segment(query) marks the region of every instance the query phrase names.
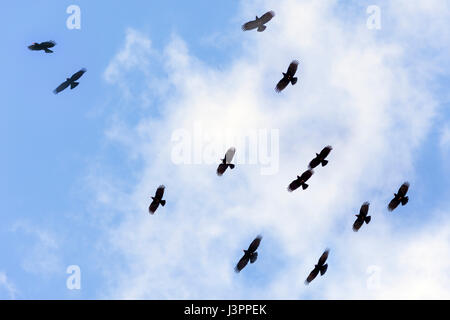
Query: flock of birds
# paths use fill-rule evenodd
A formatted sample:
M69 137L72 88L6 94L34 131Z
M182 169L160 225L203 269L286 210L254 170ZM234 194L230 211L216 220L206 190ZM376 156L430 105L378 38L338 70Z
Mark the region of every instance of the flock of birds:
M287 189L291 192L301 187L305 191L309 186L306 182L311 178L314 173L313 169L319 166L325 167L328 163L326 159L332 150L332 146L327 146L310 161L307 170L290 183ZM235 267L235 271L238 272L245 268L248 262L253 263L257 260L258 254L257 250L263 237L259 235L251 242L247 250L243 250L244 254ZM284 77L276 84L275 91L280 93L290 84L295 85L298 79L295 76L299 63L297 60L293 60L288 67L286 73L282 73ZM260 17L256 16L255 20L250 21L242 25L242 30L245 31L256 29L259 33L266 29L266 25L275 15L274 11L269 11ZM388 205L388 210L393 212L400 204L403 206L407 204L409 199L407 194L409 187L409 182L404 182ZM318 274L323 275L326 273L328 266L326 263L329 253L327 248L319 258L318 262L305 280L305 284L308 284L316 278ZM369 202L364 202L361 207L359 212L353 225L353 231L357 232L361 228L364 223L369 224L372 216L368 216L369 206ZM79 82L77 82L87 70L83 68L68 78L53 91L56 94L68 88L73 89L78 86ZM235 165L231 163L236 151L234 147L230 147L216 170L217 176L222 176L228 168L234 169ZM149 206L149 213L154 214L160 205L164 207L167 201L163 199L165 189L165 185L160 185L157 189L154 197L151 197L152 201ZM34 43L28 47L32 51L43 51L46 53L53 53L51 49L57 44L53 41L48 41L40 43Z

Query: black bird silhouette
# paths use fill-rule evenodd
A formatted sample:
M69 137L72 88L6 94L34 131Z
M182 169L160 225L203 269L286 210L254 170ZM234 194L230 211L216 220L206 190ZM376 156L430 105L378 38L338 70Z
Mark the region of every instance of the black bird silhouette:
M367 224L371 221L371 216L367 216L369 208L370 203L368 202L364 202L360 209L360 211L359 215L356 215L357 218L353 225L353 231L357 232L360 229L364 222Z
M322 164L322 167L326 166L328 163L328 161L324 159L328 156L332 149L332 147L330 146L326 146L326 147L322 149L322 150L319 155L316 152L316 156L309 164L309 168L313 169L317 167L320 164Z
M326 273L328 266L328 264L325 264L326 261L328 257L329 252L328 248L321 256L318 262L318 264L316 264L314 268L308 276L306 280L305 279L305 284L308 285L311 281L315 279L319 272L320 272L321 276L322 276Z
M73 89L78 86L79 82L76 82L87 70L83 68L84 69L82 69L74 74L69 78L66 79L66 81L59 85L53 92L56 94L64 90L70 85L70 89Z
M253 263L257 260L258 254L256 251L259 246L262 239L262 236L258 235L251 243L247 250L242 250L244 251L244 255L239 261L235 268L235 272L239 272L249 263L247 262Z
M157 189L154 197L151 197L153 201L151 203L149 207L149 213L153 215L161 203L162 206L165 206L166 202L165 200L162 200L162 198L164 194L165 187L164 185L160 185Z
M47 53L53 53L53 51L48 48L52 48L53 47L57 44L53 41L45 41L47 42L38 43L34 43L27 47L31 50L36 51L44 50Z
M230 169L234 169L235 165L230 163L232 160L236 151L234 147L232 147L228 149L223 159L221 159L222 163L220 164L219 165L216 172L218 176L222 176L228 167L230 167Z
M408 191L409 187L409 184L410 183L406 182L402 184L397 193L394 193L394 197L390 202L388 206L388 211L392 211L397 208L397 207L401 202L402 206L403 206L407 204L409 200L409 197L405 196Z
M276 92L280 92L287 87L287 86L290 82L293 85L295 85L297 81L297 77L294 77L295 73L296 73L299 62L295 60L290 63L286 73L281 73L283 74L283 78L277 83L275 90Z
M302 186L303 190L307 189L309 185L305 183L313 174L314 173L312 169L310 169L306 171L300 176L297 176L297 179L291 182L288 187L288 191L291 192L295 190L299 187Z
M257 31L260 32L264 31L266 28L265 24L271 20L275 15L276 14L272 11L268 11L270 12L267 12L259 18L256 15L256 19L248 22L243 25L242 26L242 30L245 31L251 30L257 28Z

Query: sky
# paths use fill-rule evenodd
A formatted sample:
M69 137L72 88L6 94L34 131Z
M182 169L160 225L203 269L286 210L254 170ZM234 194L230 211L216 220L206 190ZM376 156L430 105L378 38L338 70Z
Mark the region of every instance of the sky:
M0 299L450 299L450 115L449 2L444 0L418 1L257 0L247 1L172 1L50 1L11 1L0 13L0 28L3 40L0 121L1 223L0 228ZM328 166L316 168L307 190L286 191L287 185L306 169L312 157L326 145L333 145ZM238 274L233 270L243 251L258 234L263 236L257 261ZM273 89L291 61L299 60L298 83L277 94ZM328 272L305 287L304 281L326 247L330 249ZM387 204L403 181L410 181L409 204L389 213ZM240 25L272 9L276 13L264 32L242 31ZM372 221L355 234L351 227L362 203L369 200ZM82 67L87 69L77 88L53 95L53 89ZM235 168L218 177L214 170L230 146L236 147ZM150 216L147 208L157 187L164 183L166 204ZM57 41L52 54L27 50L29 44L50 40ZM67 8L75 4L80 10L80 29L69 29ZM79 287L70 286L73 266L77 266Z

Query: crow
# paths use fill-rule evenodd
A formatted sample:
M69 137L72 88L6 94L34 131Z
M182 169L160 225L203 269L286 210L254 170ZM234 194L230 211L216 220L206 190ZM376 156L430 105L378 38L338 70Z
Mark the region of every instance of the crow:
M57 44L53 41L45 41L47 42L38 43L34 43L27 47L31 50L36 51L44 50L47 53L53 53L53 51L48 48L52 48L53 47Z
M288 191L291 192L295 190L299 187L302 186L303 190L307 189L309 185L305 183L313 174L314 173L312 169L310 169L306 171L300 176L297 176L297 179L291 182L288 187Z
M230 163L232 160L236 151L234 147L232 147L228 149L223 159L221 159L222 163L220 164L219 165L216 172L218 176L222 176L228 167L230 167L230 169L234 169L235 165Z
M293 85L295 85L297 81L297 77L294 77L295 73L296 73L299 62L297 60L293 60L290 64L288 68L286 73L281 73L283 74L283 78L277 83L275 90L276 92L280 92L287 87L287 86L290 82Z
M367 224L371 221L371 216L367 216L369 208L369 202L364 202L360 209L360 211L359 215L356 215L357 218L353 225L353 231L357 232L360 229L364 222Z
M316 156L309 164L309 168L313 169L317 167L320 164L322 164L322 167L326 166L328 163L328 161L324 159L328 156L332 149L332 147L330 146L326 146L326 147L322 149L322 150L319 155L316 152Z
M325 264L326 261L328 257L329 252L328 248L321 256L318 262L305 281L305 284L308 285L311 281L315 279L319 272L320 272L321 276L322 276L326 273L328 266L328 264Z
M59 85L53 92L56 94L64 90L70 85L70 89L73 89L78 86L79 82L76 82L87 70L83 68L84 69L82 69L74 74L69 78L66 79L66 81Z
M242 26L242 30L245 31L251 30L257 28L257 31L260 32L264 31L266 28L265 24L271 20L275 15L276 14L272 11L268 11L270 12L267 12L259 18L256 15L256 19L248 22L243 25Z
M262 236L258 235L251 243L247 250L242 250L244 251L244 255L239 261L235 268L235 272L239 272L249 263L247 262L253 263L257 260L258 254L256 251L259 246L262 239Z
M388 206L388 211L392 211L397 208L397 207L401 202L402 206L403 206L407 204L409 200L409 198L405 195L408 191L409 187L409 184L410 183L406 182L402 184L397 193L394 193L394 197L390 202Z
M157 189L154 197L150 197L152 198L152 201L149 207L149 212L150 214L154 214L160 204L165 207L166 201L162 199L164 193L165 187L164 185L160 185Z

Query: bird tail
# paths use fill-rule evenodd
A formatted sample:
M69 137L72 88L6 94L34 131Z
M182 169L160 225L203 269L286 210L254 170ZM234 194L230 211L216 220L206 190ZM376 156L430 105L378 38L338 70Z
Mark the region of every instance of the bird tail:
M323 160L321 163L323 168L325 166L329 163L328 162L327 160Z
M305 183L302 184L302 189L305 190L309 187L309 185Z
M73 82L72 84L71 82L70 89L73 89L79 85L79 82Z
M371 216L369 216L365 217L365 220L364 220L367 225L371 220Z
M262 25L258 27L257 30L259 32L261 32L265 30L266 28L266 26Z
M291 80L291 84L294 85L297 83L298 78L297 77L293 77Z
M326 272L328 267L328 264L326 264L321 267L320 268L320 273L322 277Z
M408 197L404 197L401 202L403 207L405 205L408 203L409 199Z
M165 206L166 202L166 200L161 200L160 203L162 206Z
M53 53L53 51L47 48L43 50L47 53Z
M250 261L250 263L253 263L257 260L258 254L257 252L254 252L252 256L251 254Z
M235 165L233 164L229 164L230 169L234 169Z

